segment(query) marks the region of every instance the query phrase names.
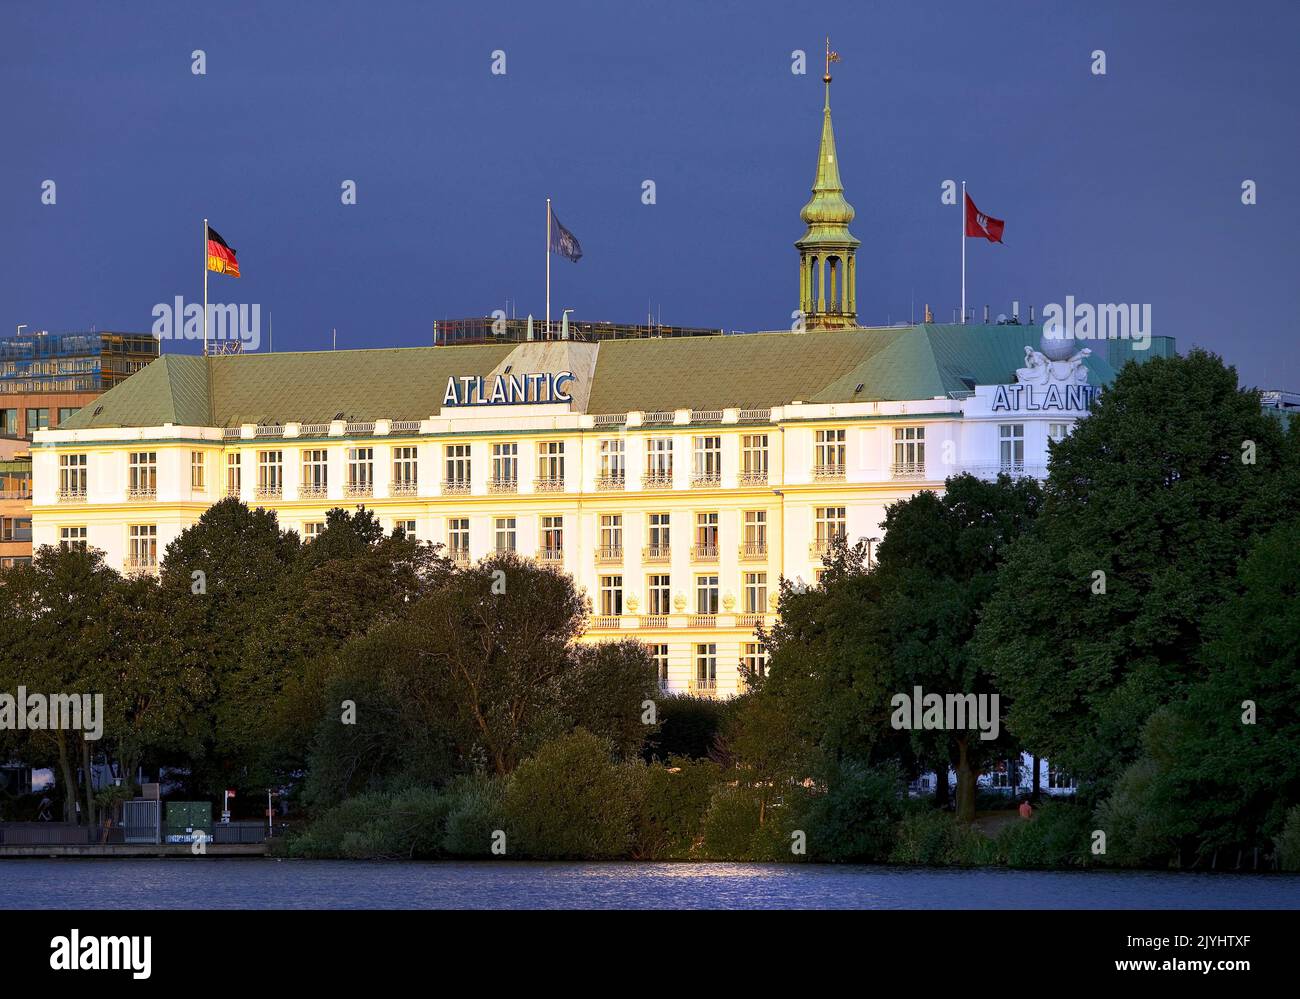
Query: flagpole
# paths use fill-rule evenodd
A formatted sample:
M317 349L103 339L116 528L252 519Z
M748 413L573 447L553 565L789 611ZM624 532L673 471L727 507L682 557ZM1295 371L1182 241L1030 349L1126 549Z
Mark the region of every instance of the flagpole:
M546 339L550 340L550 286L551 280L550 257L551 235L551 200L548 196L547 201L546 253Z
M966 182L962 180L962 202L960 215L961 225L961 268L962 272L961 283L961 317L960 321L963 326L966 322L966 234Z
M208 220L204 217L203 260L204 294L203 317L203 353L206 357L208 353L208 331L207 326L208 304L208 262L207 258L208 242Z

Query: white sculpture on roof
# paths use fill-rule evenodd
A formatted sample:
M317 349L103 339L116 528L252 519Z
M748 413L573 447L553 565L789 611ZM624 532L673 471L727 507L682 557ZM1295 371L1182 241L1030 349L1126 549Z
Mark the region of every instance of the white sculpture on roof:
M1025 356L1025 366L1017 369L1016 374L1017 382L1021 384L1042 386L1054 383L1077 384L1087 383L1088 371L1083 362L1085 358L1091 355L1091 348L1084 348L1063 359L1057 360L1051 359L1041 351L1035 349L1027 344L1024 348Z

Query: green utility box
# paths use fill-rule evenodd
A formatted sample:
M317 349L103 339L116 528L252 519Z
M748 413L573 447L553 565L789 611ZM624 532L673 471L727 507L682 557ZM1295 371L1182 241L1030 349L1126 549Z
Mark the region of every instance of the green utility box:
M164 835L164 842L191 842L194 832L202 830L209 839L212 834L212 804L208 802L165 802Z

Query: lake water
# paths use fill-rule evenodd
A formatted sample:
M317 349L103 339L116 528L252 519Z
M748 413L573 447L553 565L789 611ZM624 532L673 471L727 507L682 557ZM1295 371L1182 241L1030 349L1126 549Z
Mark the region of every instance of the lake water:
M891 867L702 863L457 863L312 861L263 859L29 859L0 861L0 908L415 908L855 908L876 909L1019 908L1095 909L1300 908L1300 875L1181 874L1158 872L1029 872L994 869L942 870Z

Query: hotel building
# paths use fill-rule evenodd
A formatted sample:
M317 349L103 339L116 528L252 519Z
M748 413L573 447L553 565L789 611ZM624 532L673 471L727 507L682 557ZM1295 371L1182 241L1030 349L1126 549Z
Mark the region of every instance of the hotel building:
M593 602L587 640L635 638L652 648L665 689L729 696L738 690L740 664L764 659L754 629L772 621L780 578L814 584L832 538L879 540L886 506L959 472L1043 475L1049 440L1066 434L1129 354L1130 341L1099 342L1091 354L1062 356L1034 325L943 325L861 328L856 317L856 251L833 145L828 78L818 168L798 247L802 330L772 333L582 338L577 326L566 340L550 330L480 344L310 353L163 356L56 428L37 432L33 446L33 538L36 545L85 544L103 550L110 565L132 572L155 572L168 544L226 495L276 511L281 523L310 539L322 529L328 508L365 505L391 528L440 544L462 564L505 548L571 573ZM1155 337L1145 356L1172 352L1172 341Z

